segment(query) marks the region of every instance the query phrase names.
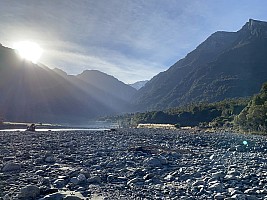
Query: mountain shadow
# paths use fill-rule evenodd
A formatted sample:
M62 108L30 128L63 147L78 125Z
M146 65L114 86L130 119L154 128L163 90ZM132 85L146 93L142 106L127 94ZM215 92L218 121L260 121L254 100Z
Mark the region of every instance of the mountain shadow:
M5 120L12 121L49 122L82 123L99 116L114 114L130 111L130 99L136 90L113 77L98 71L86 71L79 75L75 76L68 75L63 71L59 69L52 69L40 64L34 64L18 57L14 50L1 46L0 47L0 113Z

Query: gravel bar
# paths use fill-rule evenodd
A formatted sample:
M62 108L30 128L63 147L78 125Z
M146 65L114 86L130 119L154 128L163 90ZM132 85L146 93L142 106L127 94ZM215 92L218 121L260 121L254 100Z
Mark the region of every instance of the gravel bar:
M251 200L262 199L267 199L267 137L263 136L228 133L193 133L176 130L150 129L119 129L115 131L67 131L55 132L51 131L45 132L0 132L0 200L7 200L70 200L93 199L97 200L136 199L183 199L247 199Z

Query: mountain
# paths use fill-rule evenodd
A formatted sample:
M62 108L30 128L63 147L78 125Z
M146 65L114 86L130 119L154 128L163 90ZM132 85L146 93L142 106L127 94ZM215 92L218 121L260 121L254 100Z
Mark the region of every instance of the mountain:
M93 94L93 96L97 101L101 102L110 109L114 110L114 113L121 112L130 111L130 105L129 103L132 97L136 92L136 89L133 88L120 81L112 76L106 74L102 72L95 70L85 70L84 72L76 76L75 79L72 79L72 82L76 85L83 88L84 91L88 94Z
M0 115L6 119L12 121L47 122L52 122L81 123L98 116L119 113L129 111L130 106L129 102L136 90L113 77L98 71L85 71L81 74L76 76L68 75L63 71L59 69L51 69L41 64L37 65L18 57L14 50L0 46Z
M130 84L129 85L137 90L138 90L145 86L145 84L149 81L147 80L143 81L140 81Z
M185 57L177 62L167 70L158 74L154 77L142 88L137 92L133 99L133 102L138 110L157 110L184 105L194 102L213 102L222 100L227 98L251 96L256 93L267 79L267 22L250 19L238 32L228 32L220 31L216 32L209 37L194 50Z

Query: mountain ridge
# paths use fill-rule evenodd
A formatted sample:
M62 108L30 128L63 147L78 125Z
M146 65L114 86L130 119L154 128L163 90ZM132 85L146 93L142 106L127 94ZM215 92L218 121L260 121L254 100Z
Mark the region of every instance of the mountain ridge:
M131 106L129 102L131 97L136 90L113 77L103 73L101 74L96 83L96 79L90 83L78 76L68 75L62 70L58 69L51 69L41 64L34 64L29 61L24 60L18 57L14 50L0 45L0 113L6 120L13 121L25 121L34 122L39 121L44 122L77 123L89 121L91 119L99 116L119 113L129 111ZM96 86L101 82L103 87L109 88L109 91L105 91L99 90ZM107 81L109 85L104 86Z
M133 102L139 111L150 110L157 110L184 105L189 103L203 101L212 102L222 100L226 98L250 96L257 92L264 81L266 81L267 73L266 66L267 61L264 55L267 51L266 44L266 22L259 21L250 19L239 31L235 32L218 31L214 33L203 42L194 50L187 54L186 57L178 61L167 70L158 74L154 77L142 88L135 94ZM252 86L248 90L240 85L246 81L251 82ZM249 73L254 74L254 78L249 77ZM257 67L253 68L253 61ZM259 69L260 65L264 69ZM258 81L255 77L259 78Z

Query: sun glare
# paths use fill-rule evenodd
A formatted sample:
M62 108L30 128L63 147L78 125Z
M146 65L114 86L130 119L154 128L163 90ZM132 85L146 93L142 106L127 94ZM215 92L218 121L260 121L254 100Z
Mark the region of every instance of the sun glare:
M14 44L14 48L18 53L21 57L34 63L38 63L37 62L41 56L43 51L38 44L33 42L27 41L22 41Z

